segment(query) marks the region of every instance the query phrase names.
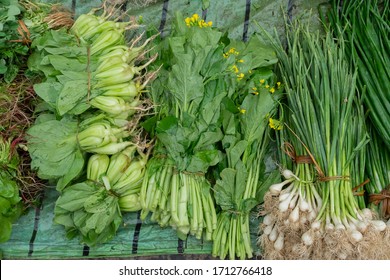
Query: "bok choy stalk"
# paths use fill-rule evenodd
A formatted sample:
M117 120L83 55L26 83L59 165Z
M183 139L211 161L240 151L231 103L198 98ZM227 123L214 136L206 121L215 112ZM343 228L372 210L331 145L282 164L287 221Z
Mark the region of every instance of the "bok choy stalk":
M94 154L89 158L87 168L87 180L67 187L63 190L56 202L54 222L65 226L69 239L80 235L81 242L90 246L106 242L114 237L122 221L122 212L140 211L139 193L142 182L148 155L139 150L133 145L116 154L110 156L102 154Z
M271 234L262 236L266 256L273 258L320 259L371 258L375 254L381 258L385 256L378 246L386 247L388 243L384 237L383 232L386 227L384 223L373 219L369 210L361 210L354 196L353 189L362 183L354 181L359 177L351 172L361 172L363 169L357 161L365 162L365 146L369 139L364 125L365 121L361 98L357 91L356 82L356 74L345 59L346 48L342 39L335 42L329 32L323 36L310 32L299 23L294 23L288 30L288 50L284 51L280 43L275 45L281 64L281 73L285 81L287 94L286 99L287 108L286 112L290 136L286 139L288 143L295 138L303 148L305 153L309 156L315 173L311 174L315 187L309 191L318 190L319 197L315 196L314 204L318 206L315 212L315 218L308 221L294 230L285 228L283 219L274 219L280 215L280 207L273 207L274 202L269 204L268 213L272 219L265 218L262 228L263 232L277 230L284 235L284 245L280 246L271 240ZM292 189L288 187L280 192L279 200L289 199L289 206L302 204L302 200L297 200L291 195ZM295 238L289 237L300 236L300 242ZM298 175L297 181L302 180Z

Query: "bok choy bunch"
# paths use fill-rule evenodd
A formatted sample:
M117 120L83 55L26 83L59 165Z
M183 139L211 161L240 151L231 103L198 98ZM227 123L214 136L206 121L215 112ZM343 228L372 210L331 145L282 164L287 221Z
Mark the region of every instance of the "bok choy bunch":
M34 89L43 102L37 107L38 119L28 132L29 136L28 147L32 161L31 165L33 169L38 171L40 178L54 182L60 191L83 172L85 159L91 154L104 154L111 155L119 152L132 144L138 144L136 139L142 132L138 124L142 114L147 109L143 104L142 92L155 73L146 73L146 68L156 57L141 65L146 51L146 46L154 38L150 38L141 43L143 37L134 35L128 47L125 37L125 31L139 26L134 22L118 22L110 19L111 14L104 9L98 16L96 10L79 16L71 27L69 31L64 28L48 31L33 41L32 46L35 50L29 59L29 69L43 74L43 82L34 85Z
M55 214L54 221L64 226L67 232L69 239L80 235L82 243L92 246L105 242L113 238L122 221L122 212L126 212L137 211L141 209L139 201L139 193L143 179L148 156L134 146L130 146L122 151L109 156L104 154L95 154L90 157L88 161L86 179L85 181L68 186L62 191L61 196L57 199L54 212Z

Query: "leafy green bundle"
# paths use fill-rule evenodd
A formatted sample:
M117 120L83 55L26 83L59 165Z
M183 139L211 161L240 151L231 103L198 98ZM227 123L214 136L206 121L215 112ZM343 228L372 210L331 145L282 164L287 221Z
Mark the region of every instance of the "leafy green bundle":
M157 116L148 123L157 139L155 150L151 164L149 165L141 193L141 202L143 209L142 218L145 218L150 211L154 212L152 217L159 222L162 226L170 224L176 229L180 238L184 240L189 232L200 239L205 231L207 240L211 240L213 231L216 227L217 221L214 203L210 189L210 184L205 175L210 166L214 166L221 160L221 153L215 145L223 136L220 126L220 113L221 103L228 90L225 85L232 59L223 59L223 52L224 46L221 41L222 33L208 26L201 25L197 15L193 17L194 26L187 26L181 15L177 13L172 34L160 44L159 63L163 63L163 67L160 71L159 76L152 84L151 93L153 103L158 106Z
M276 110L278 97L276 93L271 94L265 86L258 85L254 95L248 87L248 92L241 103L239 112L231 111L226 108L222 113L224 138L222 140L222 146L226 152L226 160L220 173L220 178L216 182L214 189L216 203L221 207L221 211L218 215L218 224L213 236L213 255L225 259L228 253L230 259L235 259L236 255L239 259L253 258L253 252L249 228L250 211L262 201L261 183L264 179L265 168L264 164L266 155L270 149L269 120ZM252 71L251 81L263 81L264 76ZM267 188L275 177L267 173L268 177L265 184ZM258 45L257 50L264 46ZM272 77L268 80L272 82Z
M21 198L19 194L19 188L16 177L18 174L19 160L18 155L11 150L11 144L9 140L7 141L0 137L0 242L6 242L11 236L13 222L21 215L23 207L22 208Z
M28 47L20 42L16 42L20 39L20 35L17 31L19 26L18 19L22 12L22 9L17 0L1 0L0 3L0 74L4 76L4 81L8 83L12 82L16 76L23 61L21 58L25 58L28 51Z

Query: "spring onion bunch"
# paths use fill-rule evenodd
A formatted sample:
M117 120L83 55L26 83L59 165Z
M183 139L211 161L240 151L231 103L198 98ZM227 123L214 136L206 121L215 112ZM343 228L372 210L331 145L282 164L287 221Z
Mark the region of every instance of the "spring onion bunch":
M354 189L362 183L355 181L364 175L357 176L353 173L364 171L365 147L368 141L361 98L356 88L356 74L345 59L345 46L343 40L335 42L329 33L323 36L310 32L298 23L289 27L288 36L287 51L283 50L280 43L275 45L281 62L281 73L286 83L286 124L289 134L282 142L294 142L294 148L301 146L301 152L310 159L306 177L293 176L279 185L280 193L277 198L272 198L265 210L267 214L261 227L263 234L260 240L265 249L265 255L272 258L351 259L360 258L385 257L378 248L388 246L383 234L386 226L382 221L373 219L372 213L368 208L360 209L358 202L354 197ZM282 225L289 224L284 218L280 219L281 206L292 206L292 214L298 205L300 210L309 208L309 212L315 210L313 216L297 229L283 229ZM272 240L271 234L276 228L278 234L284 237L284 245ZM296 183L304 181L301 187L296 189ZM273 206L277 200L282 201L278 207ZM296 170L303 168L297 161ZM294 195L294 189L300 196ZM310 185L306 184L309 177Z

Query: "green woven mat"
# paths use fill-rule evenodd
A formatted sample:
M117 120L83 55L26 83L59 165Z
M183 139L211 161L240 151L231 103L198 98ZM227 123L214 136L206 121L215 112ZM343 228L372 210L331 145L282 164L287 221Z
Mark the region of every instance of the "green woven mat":
M179 241L175 232L172 228L161 228L156 224L148 220L141 222L138 217L138 213L129 213L124 215L124 222L118 231L116 237L108 243L92 248L84 247L77 239L71 240L66 239L64 228L53 223L53 213L55 201L58 195L56 191L48 188L40 208L31 210L14 224L12 235L9 241L0 245L0 253L3 259L29 258L38 259L103 258L126 258L142 256L171 256L179 254L180 258L197 255L211 255L211 243L202 241L191 237L186 241ZM272 33L274 28L279 31L283 31L284 22L282 10L287 11L287 18L302 17L308 19L313 28L317 28L320 24L307 10L312 9L315 14L320 3L325 2L318 0L301 0L297 1L287 0L182 0L147 1L154 3L144 7L145 0L129 0L124 2L123 9L131 15L142 16L145 24L152 25L161 32L163 36L169 33L169 27L175 11L180 10L185 16L197 13L208 21L213 21L213 26L228 32L230 37L245 40L258 29L255 25L260 25L266 30ZM76 15L87 12L92 8L100 5L102 1L71 0L55 1L45 0L46 3L61 3L74 11ZM253 247L257 256L260 252L255 243L258 223L255 212L251 217L251 230ZM208 2L207 9L203 9Z

